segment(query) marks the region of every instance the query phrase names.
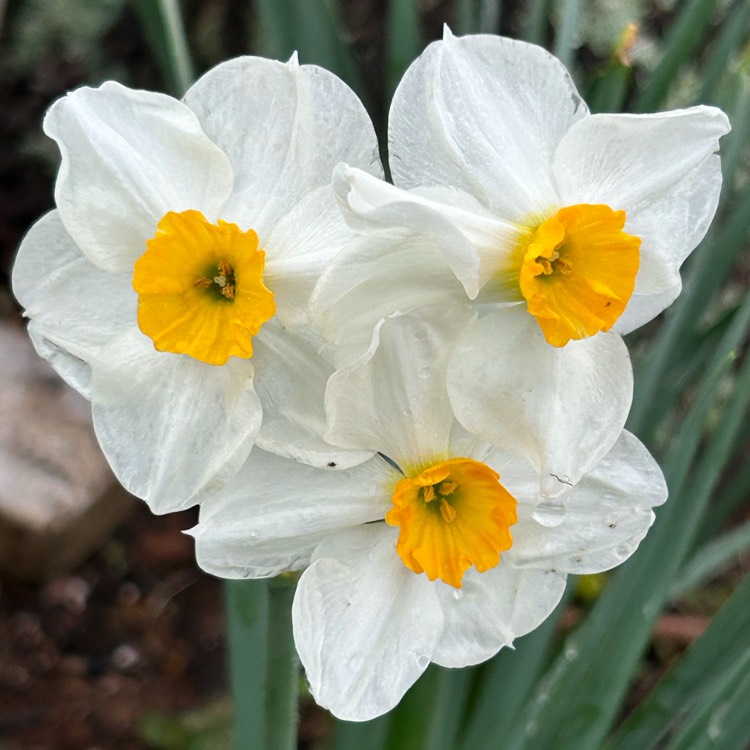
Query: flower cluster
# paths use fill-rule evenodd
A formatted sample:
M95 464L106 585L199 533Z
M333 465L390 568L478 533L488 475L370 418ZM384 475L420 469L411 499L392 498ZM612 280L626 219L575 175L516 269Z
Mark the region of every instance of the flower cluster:
M563 594L567 574L609 570L633 553L668 493L660 470L641 442L623 429L632 397L632 370L622 335L652 319L680 294L680 265L703 237L716 209L721 183L717 141L730 129L722 111L704 106L651 115L591 115L562 64L539 47L492 36L453 37L448 31L410 66L393 98L388 135L392 184L384 181L374 130L359 100L338 78L317 67L245 57L225 63L203 76L180 101L110 83L70 93L50 108L44 127L62 151L55 210L31 227L12 273L15 293L26 309L33 343L67 381L90 399L99 442L121 482L159 514L200 503L200 522L193 532L199 565L220 577L257 578L301 570L293 607L294 638L315 699L343 719L364 720L389 711L431 662L453 668L481 662L543 622Z

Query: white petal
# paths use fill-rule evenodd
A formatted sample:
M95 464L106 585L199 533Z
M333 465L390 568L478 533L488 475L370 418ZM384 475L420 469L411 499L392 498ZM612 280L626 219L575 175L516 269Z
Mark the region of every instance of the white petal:
M416 308L435 303L452 304L466 302L465 292L430 238L425 236L394 236L388 233L373 233L360 236L347 250L339 255L317 285L311 300L311 318L331 344L337 366L341 367L352 363L369 349L375 326L381 319L397 312L406 313Z
M427 667L443 626L443 618L432 586L404 566L394 550L397 531L383 524L366 525L328 539L316 550L314 562L300 578L293 606L293 619L295 643L316 701L340 719L362 722L380 715L392 709Z
M278 220L310 191L328 184L333 167L342 160L377 174L381 174L377 140L368 115L355 94L336 76L317 66L289 64L253 57L242 57L221 64L200 78L185 95L185 102L197 114L206 133L227 153L235 170L236 180L232 198L225 208L223 218L257 230L262 242Z
M613 326L613 330L621 335L625 335L649 322L673 303L682 290L682 281L660 293L643 295L635 293L631 298L624 312Z
M445 390L445 368L455 338L473 317L473 312L462 306L430 306L406 315L389 318L377 329L369 352L353 366L338 371L330 378L326 394L326 410L329 428L326 438L337 445L380 452L397 463L406 473L424 463L444 458L449 450L451 434L455 421Z
M594 466L615 442L625 422L632 398L632 369L626 347L617 334L605 333L558 348L547 345L534 318L520 305L496 311L479 320L464 332L449 365L447 380L449 396L457 417L464 427L509 452L526 457L540 471L542 493L549 496L559 495Z
M319 542L329 534L372 521L382 520L389 507L395 471L379 457L353 469L341 471L323 471L255 449L237 476L219 493L208 498L201 504L200 523L191 533L195 536L197 562L204 570L224 578L269 577L290 570L298 570L309 564L311 554Z
M93 366L92 401L95 430L104 452L119 480L132 493L145 499L154 513L165 513L193 505L206 495L216 491L240 469L250 450L260 427L261 408L252 384L252 366L250 362L233 358L223 367L215 367L182 355L154 351L152 341L135 329L115 339L103 350L101 360Z
M263 424L256 443L265 450L315 466L345 468L359 464L371 457L374 451L356 451L334 446L322 439L326 429L324 403L326 384L333 371L332 365L303 337L281 327L274 321L269 321L255 338L253 362L255 369L254 385L263 410Z
M33 345L38 354L49 362L61 378L84 397L89 400L91 399L91 366L87 363L53 343L42 334L37 332L36 325L32 319L29 324L27 330Z
M721 186L721 175L718 157L719 138L729 131L729 122L722 111L712 107L702 106L651 115L594 115L575 124L561 142L554 159L554 170L563 204L602 203L627 212L626 231L642 238L641 261L636 289L639 294L659 293L679 283L679 266L703 237L716 210Z
M232 169L225 155L204 134L194 114L182 103L162 94L131 90L109 81L97 89L81 88L69 94L51 107L44 121L44 131L57 141L62 155L62 163L56 184L55 197L65 227L85 255L96 264L110 271L132 270L133 263L146 249L146 241L154 235L157 223L168 211L201 210L211 221L231 191L233 180Z
M505 218L518 221L547 210L558 201L550 167L552 156L560 139L573 122L588 113L563 65L541 47L493 36L477 35L431 43L405 74L395 94L390 114L389 133L390 164L395 184L405 188L433 184L453 186L477 197L484 205Z
M347 220L353 227L362 231L386 228L403 228L429 236L443 254L447 263L461 283L470 299L476 298L481 287L505 264L512 249L517 246L522 228L512 223L503 221L491 214L474 197L451 188L436 187L410 191L400 189L359 170L340 164L333 173L333 186L344 208Z
M31 228L21 244L13 270L12 282L15 295L33 322L30 332L40 354L48 359L69 382L78 383L88 393L88 374L81 380L81 366L90 364L104 345L114 337L134 326L136 318L137 298L131 287L131 280L128 274L106 272L95 266L84 256L64 229L57 210L44 216Z
M355 232L345 223L331 187L327 185L310 192L284 216L272 229L264 245L266 252L266 263L264 273L264 283L274 292L278 319L286 325L307 323L310 296L321 275L328 269L341 251L349 246L356 237Z
M557 499L557 511L535 504L538 498L519 498L519 522L514 528L514 545L507 555L513 564L541 568L553 567L567 573L585 574L607 570L621 563L631 555L645 536L654 519L651 508L664 502L667 497L667 487L660 469L645 447L630 433L624 431L609 453L565 496Z
M554 570L521 570L506 563L503 556L499 565L481 574L472 568L465 574L461 590L442 584L436 584L445 620L444 629L432 659L436 663L446 667L460 667L480 663L490 658L503 647L512 645L514 639L534 630L548 617L558 604L565 589L566 575Z

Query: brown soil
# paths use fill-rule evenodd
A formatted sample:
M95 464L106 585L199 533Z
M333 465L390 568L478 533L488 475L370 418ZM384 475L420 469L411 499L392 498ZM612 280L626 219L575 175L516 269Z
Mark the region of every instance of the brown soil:
M96 747L129 750L148 747L139 737L139 721L148 711L172 714L209 702L225 689L224 624L220 582L196 569L191 539L180 532L196 523L192 511L156 518L140 503L127 523L107 546L74 572L37 587L0 580L0 739L4 750L77 750Z

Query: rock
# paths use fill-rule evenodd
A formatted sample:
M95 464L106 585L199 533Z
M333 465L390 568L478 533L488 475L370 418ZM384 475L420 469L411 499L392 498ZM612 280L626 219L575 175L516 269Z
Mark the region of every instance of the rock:
M88 402L64 383L35 351L25 331L12 323L0 321L0 569L22 579L37 581L69 570L107 540L131 507L134 500L117 483L99 448L94 434Z

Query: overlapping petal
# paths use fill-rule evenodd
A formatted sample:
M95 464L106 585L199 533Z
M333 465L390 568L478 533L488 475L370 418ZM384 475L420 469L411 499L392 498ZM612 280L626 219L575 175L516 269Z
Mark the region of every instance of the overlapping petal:
M624 425L632 399L632 375L627 348L618 336L610 333L557 348L546 345L533 319L518 305L485 315L467 329L457 344L448 369L447 387L455 414L466 429L511 452L524 454L541 471L541 491L552 498L562 493L596 465L614 443Z
M57 211L52 211L40 219L29 231L24 239L14 266L12 281L15 295L31 319L30 332L42 355L53 360L60 373L87 396L89 391L90 363L109 340L132 326L136 308L136 300L127 274L107 273L91 263L82 253L64 229Z
M330 344L332 356L339 367L351 364L368 350L377 323L395 312L403 313L435 303L460 304L466 299L464 291L430 237L399 239L399 233L386 232L369 235L366 241L359 241L340 254L322 276L311 298L311 319ZM409 268L404 268L405 258Z
M503 647L512 645L513 641L539 626L552 612L560 600L565 589L566 575L560 571L519 569L506 562L504 555L499 566L481 574L474 570L467 571L461 590L437 583L436 590L444 615L444 628L432 657L433 662L446 667L461 667L479 663L491 657Z
M540 47L484 34L457 38L447 32L443 41L434 43L408 68L394 96L389 121L390 164L395 184L405 188L435 185L452 186L477 197L483 204L501 217L515 222L557 203L557 194L549 165L556 146L570 126L589 112L562 63Z
M204 133L195 115L183 104L163 94L132 90L109 81L97 89L82 88L70 93L51 107L44 121L45 132L57 141L63 158L55 189L55 199L65 228L83 253L95 264L108 271L128 272L137 258L144 252L146 240L153 236L159 220L169 211L197 209L213 221L231 192L234 179L232 167L225 154Z
M554 156L552 167L563 204L602 203L627 211L627 231L641 238L641 263L636 288L637 294L657 294L679 283L679 266L703 237L716 210L721 186L721 174L718 156L719 138L730 131L728 119L722 111L713 107L699 106L688 109L649 115L594 115L576 122L561 141Z
M464 307L434 306L385 320L377 329L369 352L352 366L339 370L330 378L326 394L326 411L328 418L327 440L335 444L363 450L377 451L387 456L405 470L447 457L455 418L445 392L445 369L450 351L445 345L473 318L473 313Z
M394 707L405 692L427 668L443 627L443 614L434 590L405 567L394 553L396 531L384 524L368 524L328 538L315 552L312 564L300 578L293 606L293 619L295 643L306 672L312 694L320 705L330 708L340 719L361 721L376 717Z
M372 456L373 450L357 450L347 446L334 446L322 439L327 427L324 406L326 385L334 370L329 361L319 354L313 341L303 335L303 330L296 331L284 329L276 320L264 327L256 339L253 361L255 372L254 386L263 408L263 422L257 441L259 446L274 453L320 467L345 468L361 463Z
M552 567L565 573L582 574L603 571L618 565L633 553L653 522L654 515L651 509L667 499L667 487L660 469L645 447L630 433L624 431L610 452L564 497L551 502L538 503L537 498L519 498L519 521L514 530L515 544L506 557L514 565L544 569Z
M448 265L461 283L470 299L475 299L483 285L508 264L508 256L526 230L522 227L494 216L470 195L454 189L435 187L409 191L398 188L357 169L339 165L333 174L333 186L344 208L347 219L352 226L364 231L396 227L410 230L418 235L427 236L442 252Z
M252 384L253 368L249 361L232 359L224 367L215 367L185 356L154 351L152 342L135 329L114 338L105 348L92 370L92 404L95 430L102 448L120 482L132 493L146 500L154 513L165 513L194 505L204 496L221 488L239 469L249 453L261 425L261 406Z
M329 268L344 249L354 244L358 238L353 230L345 223L331 187L327 185L311 191L275 224L265 240L266 257L265 282L274 291L278 319L285 325L304 325L309 323L309 307L311 294L322 273Z
M295 58L286 64L255 57L240 57L218 66L201 77L186 93L184 101L196 113L205 132L229 157L235 172L235 183L231 198L223 207L223 219L256 229L263 245L275 224L311 191L330 183L331 170L341 160L378 175L382 173L375 134L369 117L356 95L336 76L320 67L298 64Z
M209 498L201 504L200 523L192 532L195 537L197 562L206 571L226 578L265 577L308 566L313 549L324 539L353 527L382 519L388 508L388 485L393 482L394 469L378 457L350 470L324 471L256 449L251 454L242 469L219 495Z

